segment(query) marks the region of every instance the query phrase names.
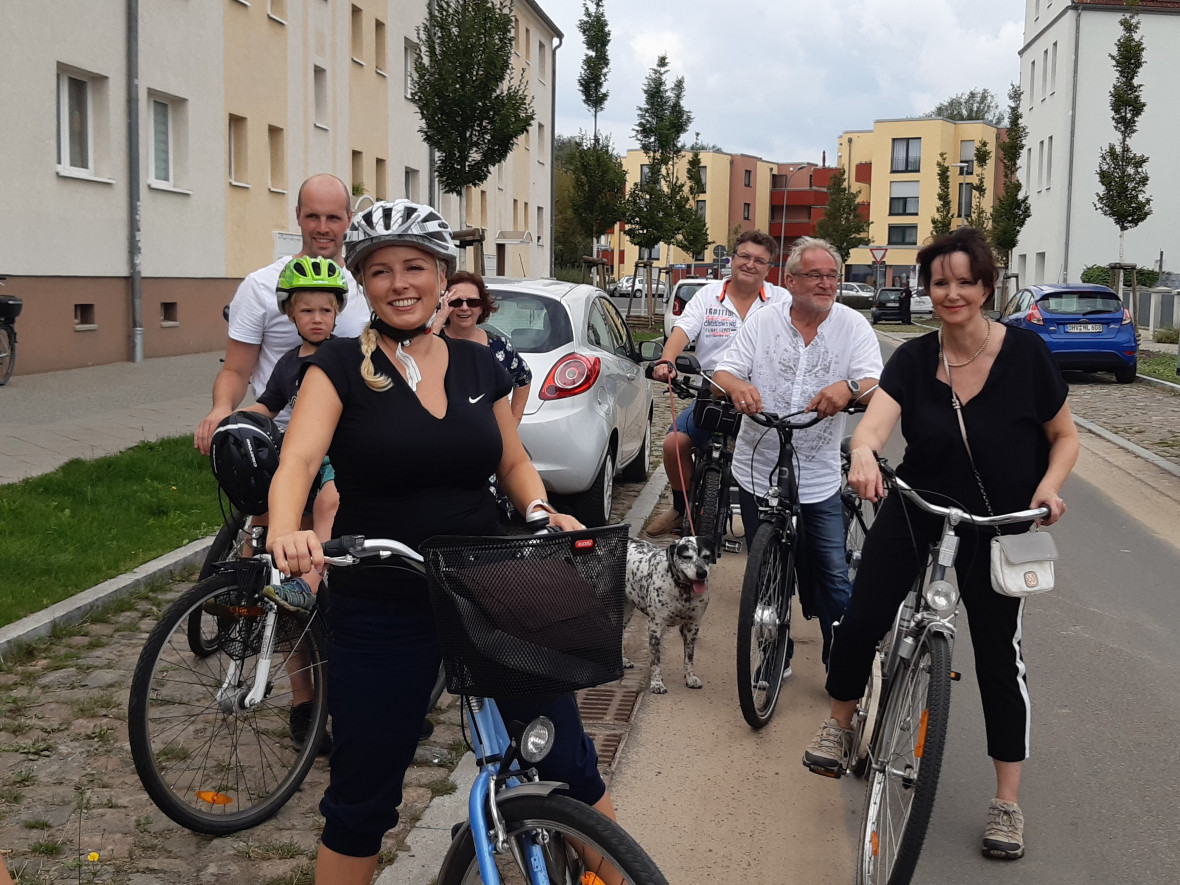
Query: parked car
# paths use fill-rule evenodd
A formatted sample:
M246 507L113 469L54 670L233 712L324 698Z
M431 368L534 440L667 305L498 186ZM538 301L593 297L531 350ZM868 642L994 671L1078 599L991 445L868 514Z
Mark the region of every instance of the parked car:
M1044 339L1060 368L1094 372L1113 372L1118 383L1133 383L1137 373L1138 337L1129 313L1117 295L1105 286L1089 284L1050 284L1024 287L1005 304L997 319L1006 325L1033 330Z
M840 284L837 293L837 301L857 309L870 308L874 292L873 288L866 283L852 282L845 282Z
M634 285L635 297L641 298L646 296L648 282L647 278L628 275L618 280L609 293L613 296L627 299L631 294L633 279ZM654 292L659 298L667 294L667 285L661 278L656 285Z
M915 314L933 315L933 307L931 299L926 293L923 287L917 287L913 292L911 303L911 316Z
M689 277L680 280L674 285L671 298L669 298L665 306L664 319L664 330L665 338L671 335L672 329L676 321L683 312L684 308L700 290L713 281L707 279L695 277Z
M490 278L486 281L499 306L491 318L496 327L503 330L532 370L533 380L520 429L521 438L548 491L564 500L553 502L590 527L608 523L616 473L628 481L644 481L648 478L652 436L653 393L641 369L638 348L622 316L603 291L591 286L551 280L513 280Z
M897 287L883 287L877 290L872 301L870 311L870 319L872 324L887 321L901 322L900 298L902 289Z

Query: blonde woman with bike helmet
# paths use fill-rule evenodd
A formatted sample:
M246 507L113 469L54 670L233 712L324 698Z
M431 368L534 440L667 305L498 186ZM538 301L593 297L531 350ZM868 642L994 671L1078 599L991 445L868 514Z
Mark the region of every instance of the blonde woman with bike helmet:
M360 338L326 342L311 358L285 440L281 465L270 490L271 530L268 545L279 568L296 575L323 568L323 553L314 532L299 531L299 514L323 455L330 452L341 500L332 533L394 538L414 548L433 535L490 535L500 533L495 501L487 490L487 476L496 473L514 506L524 514L544 509L553 524L568 531L582 525L548 506L544 487L521 442L509 403L511 380L489 349L472 342L433 335L428 330L458 259L449 225L432 207L405 200L378 203L354 217L345 238L346 262L368 298L374 314ZM404 775L411 762L441 659L424 578L393 570L354 568L334 571L321 606L332 635L329 702L335 746L331 759L331 780L320 806L325 822L317 863L317 882L368 883L374 874L383 834L397 824ZM500 702L505 721L531 719L541 711L555 721L559 744L541 766L543 777L569 784L569 793L613 817L613 808L597 770L594 746L584 732L571 694L529 702Z

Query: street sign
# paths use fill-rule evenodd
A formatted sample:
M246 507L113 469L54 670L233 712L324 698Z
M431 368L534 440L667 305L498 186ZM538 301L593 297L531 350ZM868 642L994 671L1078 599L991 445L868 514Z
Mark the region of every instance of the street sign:
M714 247L712 253L714 257L718 259L723 258L727 255L727 250L725 246L719 244Z
M883 263L888 250L886 247L870 247L870 252L874 262L878 264Z
M671 266L674 268L672 269L682 270L687 268L687 265L683 264L675 264Z

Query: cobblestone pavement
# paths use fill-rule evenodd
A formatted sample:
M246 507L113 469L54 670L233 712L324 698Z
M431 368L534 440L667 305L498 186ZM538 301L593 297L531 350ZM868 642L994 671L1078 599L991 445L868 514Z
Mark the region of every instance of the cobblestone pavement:
M1149 451L1180 467L1180 397L1173 391L1139 382L1129 385L1117 384L1111 376L1066 372L1065 377L1070 386L1069 403L1073 413Z

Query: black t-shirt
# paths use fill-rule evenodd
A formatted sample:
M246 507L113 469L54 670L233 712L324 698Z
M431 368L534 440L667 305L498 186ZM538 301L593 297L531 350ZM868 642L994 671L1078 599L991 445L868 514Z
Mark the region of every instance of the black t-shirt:
M304 366L314 353L305 357L299 357L302 343L285 353L277 360L269 378L264 393L256 400L274 412L280 412L289 407L293 408Z
M1003 344L981 391L963 406L962 413L974 460L995 514L1026 509L1048 466L1049 444L1042 426L1057 415L1069 391L1046 345L1035 333L1008 326ZM948 496L972 513L987 514L951 402L951 389L936 376L939 361L937 332L901 344L884 368L879 386L901 405L901 429L907 445L897 473L914 488Z
M359 339L339 339L324 344L308 361L324 370L344 405L329 450L341 501L333 527L333 535L354 534L394 539L416 548L426 539L438 534L487 535L500 532L496 504L488 490L487 477L497 470L502 453L502 440L492 407L512 390L510 377L487 348L471 342L444 339L450 354L445 380L447 412L440 420L427 411L380 347L372 355L374 369L392 379L393 387L381 393L366 386L360 374L361 355ZM334 569L332 588L367 595L390 592L393 587L389 569ZM412 581L414 587L424 588L424 582ZM398 590L408 589L399 577Z

